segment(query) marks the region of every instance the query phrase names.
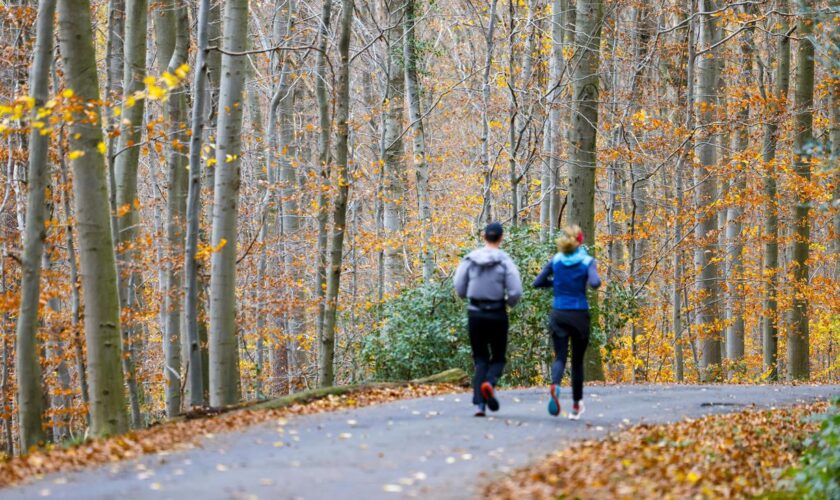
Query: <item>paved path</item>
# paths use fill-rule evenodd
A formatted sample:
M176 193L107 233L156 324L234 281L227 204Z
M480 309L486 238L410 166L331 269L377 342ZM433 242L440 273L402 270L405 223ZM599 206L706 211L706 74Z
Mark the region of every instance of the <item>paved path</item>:
M486 419L473 418L467 394L402 401L355 410L292 418L279 431L277 423L263 424L246 430L205 439L201 447L183 452L153 455L77 473L54 475L21 487L0 490L0 499L34 498L43 495L52 498L162 499L195 500L238 498L290 499L467 498L474 496L477 485L492 475L525 465L574 440L601 436L609 431L640 422L670 422L711 413L737 411L749 405L769 406L783 405L840 395L840 386L597 386L587 387L584 420L576 422L549 416L545 409L547 398L542 389L500 391L501 411Z

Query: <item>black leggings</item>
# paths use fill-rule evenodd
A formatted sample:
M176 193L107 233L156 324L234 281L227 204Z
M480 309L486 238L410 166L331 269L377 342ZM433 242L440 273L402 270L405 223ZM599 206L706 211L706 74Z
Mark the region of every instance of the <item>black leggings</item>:
M560 384L564 373L570 342L572 349L571 374L572 383L573 399L576 403L583 399L584 365L584 355L589 342L590 328L590 321L589 312L585 310L552 310L550 327L555 354L555 359L552 365L551 374L552 384Z
M470 311L468 318L469 335L475 367L473 386L474 393L473 404L481 404L484 400L480 390L480 385L486 381L495 387L501 375L506 362L506 353L508 330L508 318L506 313L503 309L500 313L492 312Z

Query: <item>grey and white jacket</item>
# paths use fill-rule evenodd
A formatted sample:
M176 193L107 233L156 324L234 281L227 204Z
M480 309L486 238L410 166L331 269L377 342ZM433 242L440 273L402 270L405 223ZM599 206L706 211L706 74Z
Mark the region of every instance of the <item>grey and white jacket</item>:
M471 252L462 260L455 273L454 284L456 292L460 297L469 299L473 301L492 301L505 302L511 307L517 304L523 293L519 271L514 263L507 253L498 249L486 247L482 247ZM469 310L479 310L478 306L470 303Z

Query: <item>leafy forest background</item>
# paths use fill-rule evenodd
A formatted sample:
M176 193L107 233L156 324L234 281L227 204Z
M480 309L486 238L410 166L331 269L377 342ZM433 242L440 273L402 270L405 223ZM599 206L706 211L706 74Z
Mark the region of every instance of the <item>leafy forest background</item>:
M595 302L595 345L587 362L588 378L619 382L762 382L780 379L836 382L840 377L840 3L832 1L590 0L134 0L21 0L0 5L0 160L2 377L0 381L0 445L8 456L42 442L124 432L200 406L223 406L336 383L411 379L456 366L471 367L464 304L454 296L450 277L464 252L478 243L482 224L499 219L509 228L505 244L528 283L554 251L553 234L562 224L579 223L607 281ZM543 384L551 351L545 329L550 297L527 286L522 304L513 310L507 385Z

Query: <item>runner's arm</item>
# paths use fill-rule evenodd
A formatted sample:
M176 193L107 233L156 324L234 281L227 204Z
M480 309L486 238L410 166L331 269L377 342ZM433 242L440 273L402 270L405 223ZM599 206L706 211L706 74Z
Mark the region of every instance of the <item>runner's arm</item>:
M462 260L457 269L454 278L454 285L457 295L462 298L465 298L468 290L469 275L468 271L469 267L469 261L466 259Z
M597 262L594 258L589 265L587 270L588 274L587 282L589 286L595 289L599 288L601 286L602 282L597 270Z
M552 263L550 260L544 267L532 284L533 287L538 288L549 288L553 286L553 281L552 277L553 273L553 268Z

